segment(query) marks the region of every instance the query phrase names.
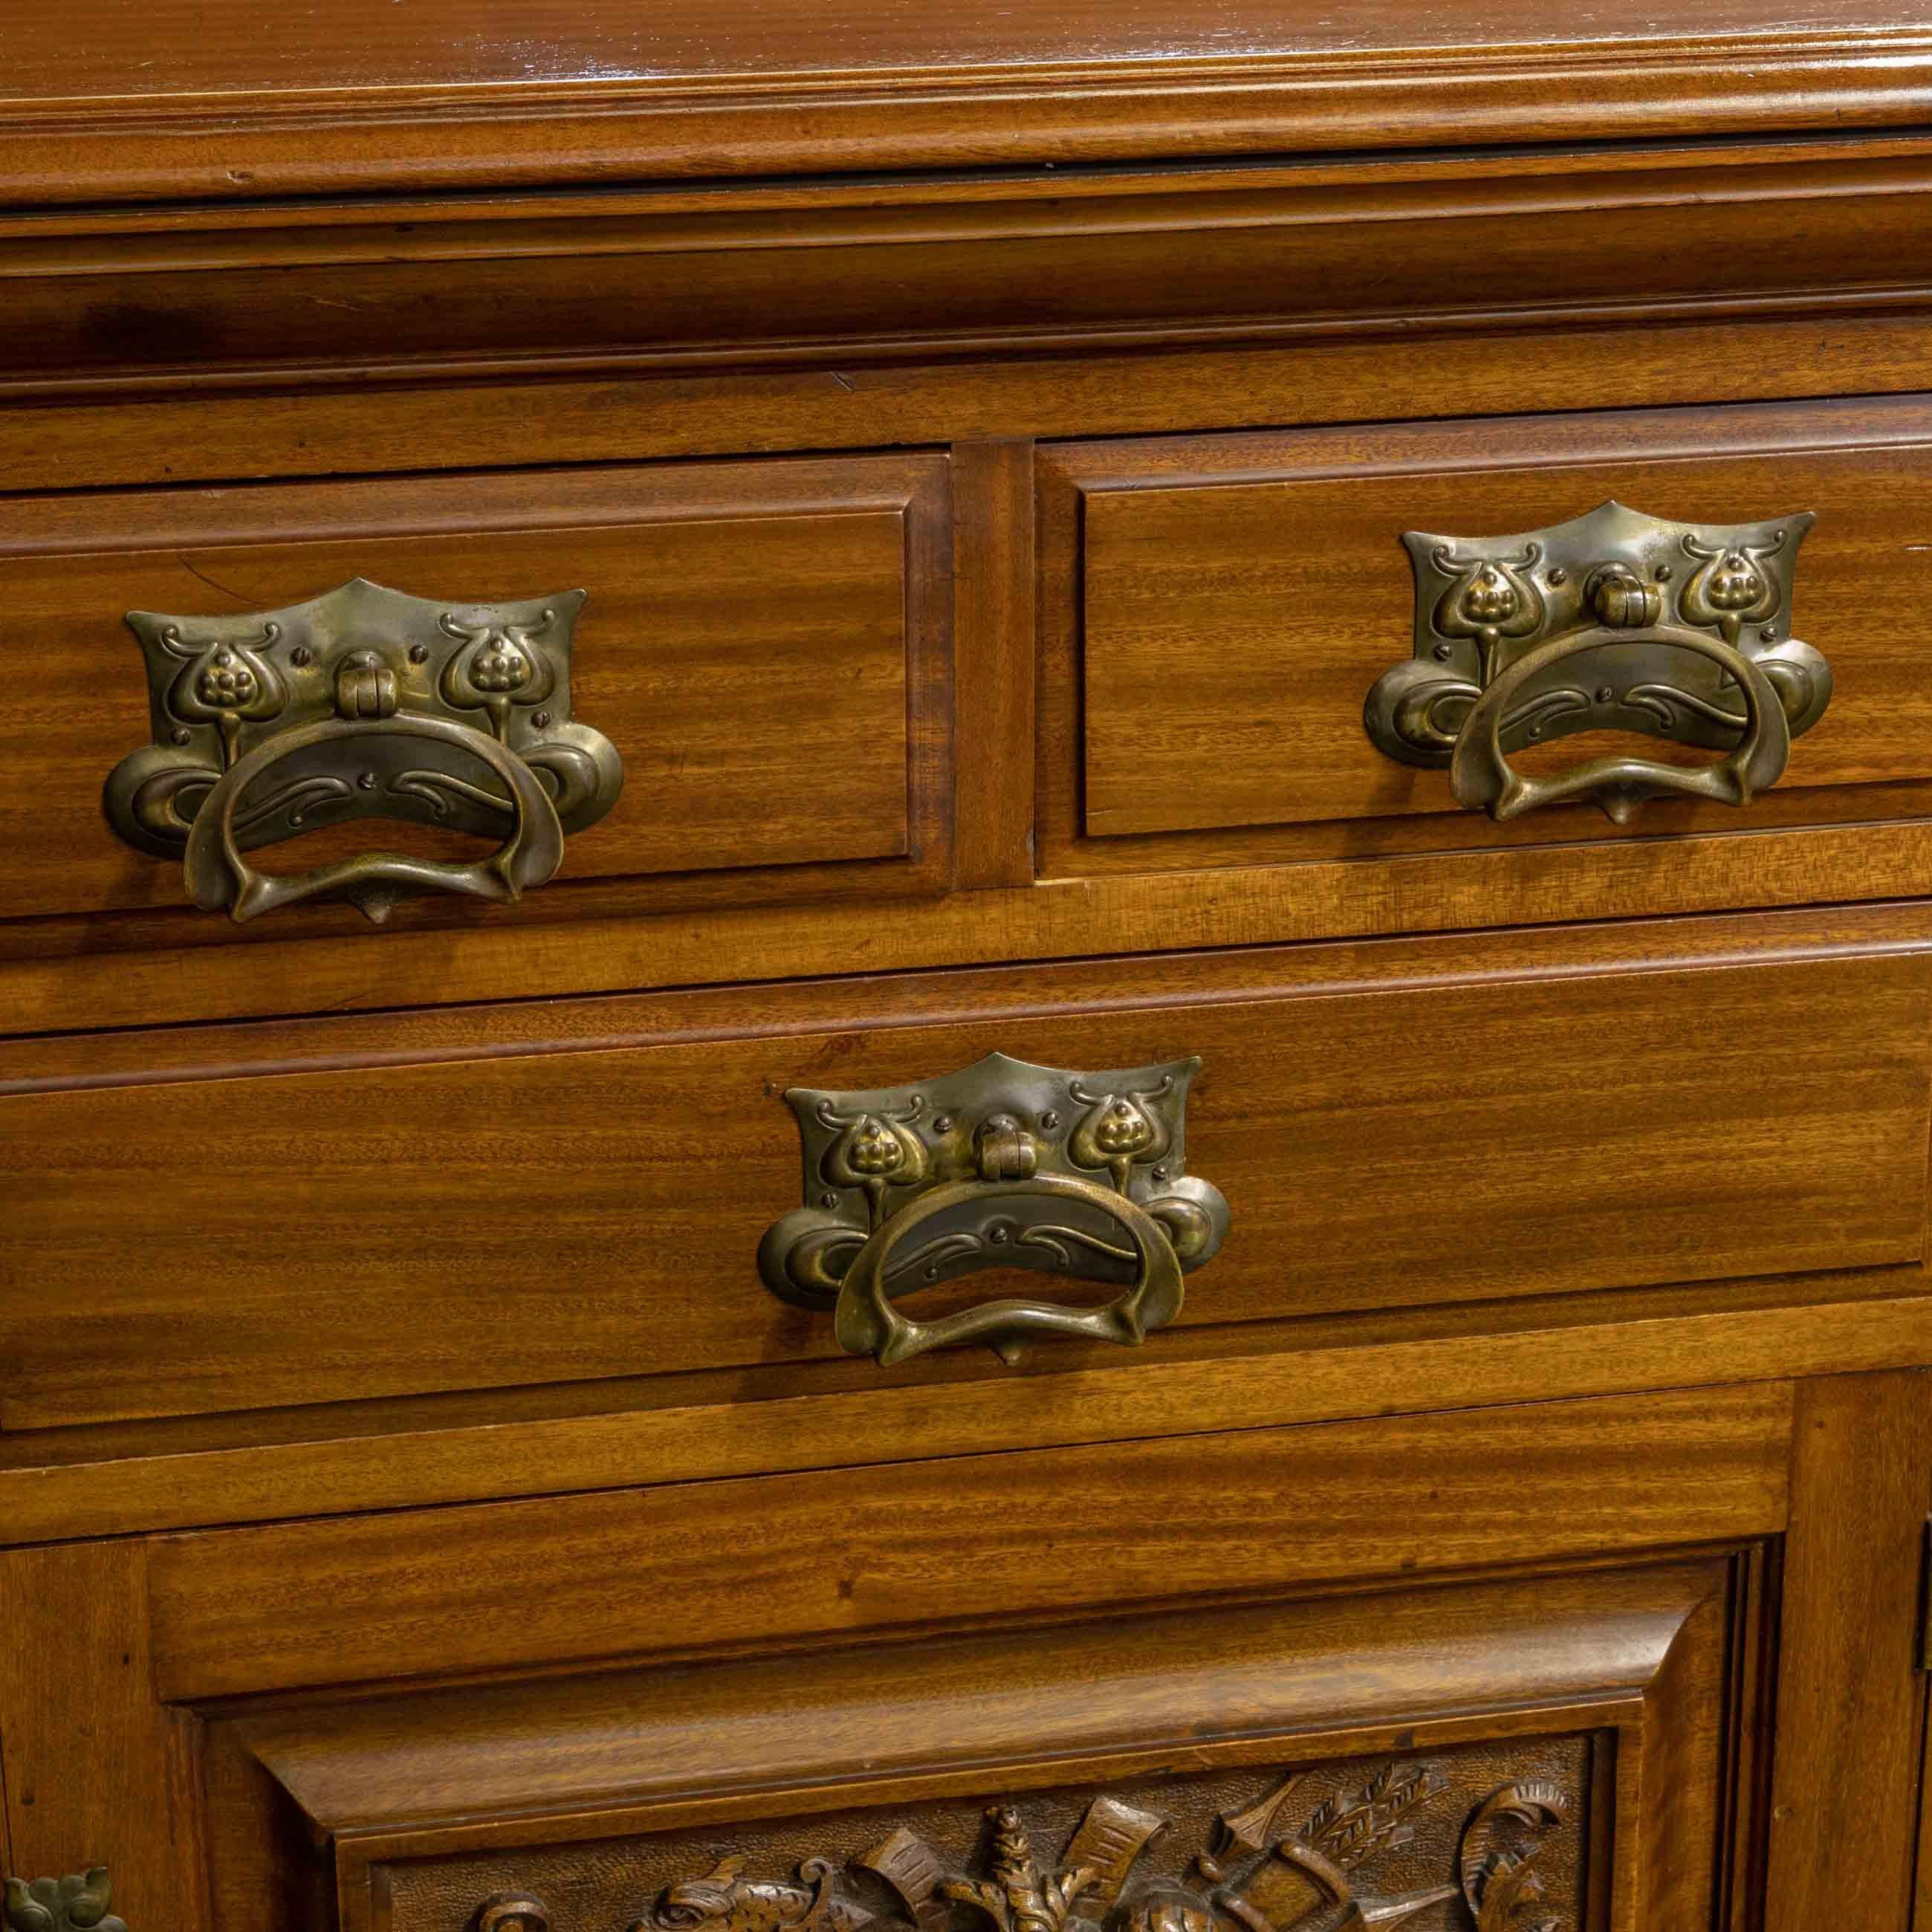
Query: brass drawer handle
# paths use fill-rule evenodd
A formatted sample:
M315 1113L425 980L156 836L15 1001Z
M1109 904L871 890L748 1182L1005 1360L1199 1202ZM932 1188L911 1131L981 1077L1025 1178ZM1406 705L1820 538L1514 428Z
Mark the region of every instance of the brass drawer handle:
M1677 794L1744 806L1783 775L1791 742L1822 717L1832 693L1830 667L1818 651L1787 634L1797 551L1814 520L1809 512L1751 526L1690 526L1651 518L1612 502L1568 524L1516 536L1473 540L1414 532L1405 533L1416 589L1413 656L1378 680L1364 704L1364 729L1378 749L1404 764L1448 770L1456 802L1502 821L1538 806L1589 800L1618 824L1628 823L1647 799ZM1688 769L1634 758L1599 758L1547 779L1524 778L1508 763L1508 753L1546 740L1604 728L1636 732L1727 753L1716 765Z
M1052 1334L1136 1344L1180 1311L1184 1273L1210 1260L1226 1236L1228 1210L1217 1189L1184 1171L1185 1103L1198 1058L1113 1073L1082 1074L1036 1066L995 1053L958 1073L906 1087L852 1093L795 1088L785 1094L801 1130L806 1204L775 1221L760 1246L759 1269L772 1292L796 1305L835 1310L835 1332L842 1347L888 1366L933 1348L984 1341L1011 1363L1030 1339ZM1121 1286L1106 1305L1088 1309L1028 1299L998 1299L924 1322L908 1318L894 1304L899 1298L989 1267L1018 1265Z
M446 891L508 902L553 876L562 861L565 834L590 826L610 810L622 789L622 762L607 738L570 718L570 634L584 591L511 604L458 605L415 598L358 578L306 604L218 619L128 613L147 663L153 741L124 758L106 780L102 805L111 827L140 850L182 859L189 897L243 922L278 906L326 896L345 898L379 923L404 892ZM243 855L315 827L368 818L400 819L503 838L489 859L459 865L374 851L288 877L257 872Z

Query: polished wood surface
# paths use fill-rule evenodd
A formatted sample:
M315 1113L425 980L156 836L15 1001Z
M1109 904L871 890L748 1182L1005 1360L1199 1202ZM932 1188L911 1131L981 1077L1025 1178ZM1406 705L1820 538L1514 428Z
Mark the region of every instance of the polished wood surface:
M1884 308L1921 298L1931 271L1932 142L1904 134L1853 152L1809 142L1394 158L1340 164L1005 175L858 187L834 182L373 206L368 202L0 217L0 278L15 326L0 342L0 395L39 400L218 392L299 378L306 390L489 370L683 373L723 364L838 371L931 356L1271 341L1304 344L1396 327L1551 328L1592 314L1628 321L1844 310L1848 284L1875 284L1867 300ZM1694 236L1721 230L1724 247L1551 250L1547 234L1588 208L1592 220ZM1385 393L1378 414L1437 411L1442 393L1425 385L1413 404ZM466 299L443 298L457 276Z
M1836 1916L1881 1924L1907 1922L1916 1835L1912 1802L1919 1774L1924 1698L1920 1654L1928 1468L1932 1466L1932 1377L1919 1370L1890 1375L1827 1378L1801 1387L1794 1426L1786 1577L1792 1606L1782 1622L1776 1815L1793 1828L1774 1835L1766 1882L1766 1932L1796 1932ZM1816 1766L1856 1767L1855 1780L1818 1778Z
M1252 0L1067 0L1023 21L995 0L850 0L836 13L771 8L754 0L664 0L644 14L621 0L427 0L398 17L377 6L351 4L305 20L286 38L266 42L232 0L212 7L192 0L80 0L61 34L23 38L8 79L8 96L22 100L440 85L710 80L763 74L790 78L860 69L1045 68L1088 62L1208 62L1504 47L1643 47L1669 42L1679 21L1670 10L1580 4L1532 35L1516 10L1491 0L1454 0L1423 15L1396 0L1355 0L1322 8ZM1895 40L1932 26L1932 17L1877 0L1811 0L1780 8L1774 20L1748 0L1717 0L1699 12L1699 34L1714 58L1727 37L1826 40L1835 34Z
M394 1516L183 1534L153 1544L150 1577L159 1694L176 1702L315 1684L392 1679L446 1669L456 1631L470 1671L603 1659L625 1653L664 1656L854 1631L1078 1611L1214 1591L1237 1575L1246 1590L1292 1588L1768 1534L1783 1528L1791 1390L1775 1384L1190 1438L1034 1454L900 1463L884 1468L613 1493L573 1503L504 1503L436 1513L437 1534L463 1562L424 1563L422 1521ZM1016 1569L1011 1552L1052 1540L1056 1561ZM1510 1508L1490 1508L1499 1465L1512 1471ZM766 1526L789 1520L813 1532L781 1540ZM1615 1484L1588 1480L1594 1456L1618 1472Z
M1330 1932L1342 1921L1502 1932L1888 1932L1928 1906L1923 1526L1932 1499L1927 1148L1932 1138L1932 777L1920 648L1932 407L1932 12L1870 0L1510 14L1492 0L843 6L354 0L269 25L230 0L85 0L0 34L0 662L14 703L0 902L0 1873L50 1880L105 1864L129 1932L848 1932L1013 1930L1227 1930L1240 1887L1276 1888L1246 1932ZM266 608L362 574L452 598L585 585L574 697L626 759L624 802L517 907L410 902L380 932L325 904L238 928L182 905L177 870L113 844L98 788L148 722L124 610ZM1696 521L1818 512L1797 571L1796 626L1837 670L1833 708L1748 812L1654 806L1629 830L1567 812L1496 827L1369 749L1362 695L1411 646L1403 529L1527 530L1612 496ZM875 1365L758 1281L758 1235L801 1194L786 1088L922 1081L992 1050L1088 1066L1202 1054L1187 1165L1226 1192L1233 1228L1173 1324L1132 1350L1091 1340ZM1141 1889L1052 1901L1088 1820ZM952 1874L943 1905L865 1863Z
M106 496L74 503L56 520L37 505L0 509L0 601L9 614L9 650L74 669L49 688L0 817L0 842L10 847L8 916L182 905L186 896L180 866L131 850L105 824L98 802L100 778L150 733L147 692L126 610L214 616L295 604L363 575L408 594L474 602L587 589L572 654L573 715L613 737L625 758L624 790L611 814L570 842L551 903L574 882L669 874L644 895L712 900L931 889L946 878L950 824L946 473L940 458L878 459L425 480L414 483ZM395 839L364 824L310 835L260 862L278 870ZM468 844L416 835L412 848L469 852ZM340 929L340 908L306 919L312 930ZM452 916L448 901L400 913Z
M0 1101L0 1163L18 1305L0 1419L14 1428L809 1360L836 1351L824 1316L778 1303L751 1267L765 1226L799 1201L796 1123L776 1096L791 1086L870 1088L948 1073L996 1050L1047 1064L1105 1068L1198 1054L1207 1069L1190 1106L1190 1165L1227 1196L1239 1235L1189 1297L1182 1322L1215 1324L1918 1260L1925 1230L1928 980L1923 953L1852 952L1730 971L1719 1008L1705 971L1629 972L1490 986L1436 983L1348 1002L1270 996L1264 967L1236 956L1180 988L1166 962L1116 987L1108 1012L1066 1011L736 1039L506 1052L516 1014L466 1016L464 1030L496 1048L411 1063L407 1048L333 1052L321 1036L263 1075L230 1063L157 1094L140 1074L63 1091L56 1081ZM460 1121L488 1121L488 1173L548 1174L539 1199L502 1194L451 1138ZM1604 1039L1617 1041L1614 1084L1592 1075ZM98 1214L104 1185L122 1204L110 1226ZM1453 1252L1440 1243L1444 1215L1462 1232Z
M399 181L472 185L1052 162L1543 140L1796 128L1882 128L1922 121L1928 22L1921 8L1864 0L1813 0L1777 15L1731 0L1685 19L1575 4L1530 26L1495 0L1458 0L1424 14L1388 0L1353 0L1344 8L1082 0L1022 17L988 0L957 9L920 0L868 0L829 13L683 1L641 14L622 1L497 0L481 10L428 0L404 13L370 3L339 8L267 43L238 0L196 8L186 1L87 0L81 13L11 49L0 155L14 199L49 202L274 195L392 186Z
M1916 790L1932 772L1932 698L1924 692L1914 628L1898 615L1932 596L1932 568L1910 507L1924 488L1932 415L1918 400L1681 411L1088 446L1056 453L1047 504L1050 671L1042 766L1054 870L1226 863L1762 827L1862 814L1855 788L1887 786L1884 816L1932 808ZM1819 520L1798 552L1792 623L1832 664L1837 688L1826 715L1793 746L1786 776L1749 811L1660 800L1618 834L1588 808L1540 811L1502 828L1456 809L1445 775L1394 764L1363 733L1362 702L1378 676L1411 655L1414 602L1409 562L1391 535L1409 529L1473 538L1560 524L1611 500L1663 518L1737 524L1813 510ZM1672 754L1667 742L1604 734L1524 754L1524 768L1558 769L1611 742L1652 758Z

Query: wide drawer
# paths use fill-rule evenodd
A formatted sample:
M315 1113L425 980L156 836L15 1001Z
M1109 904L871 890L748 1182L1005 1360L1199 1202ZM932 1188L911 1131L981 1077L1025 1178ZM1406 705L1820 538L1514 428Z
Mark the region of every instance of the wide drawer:
M1620 932L1255 952L783 988L14 1042L0 1060L0 1220L5 1226L0 1424L10 1430L706 1370L796 1370L844 1360L830 1316L766 1287L760 1244L780 1216L856 1212L862 1240L868 1154L806 1168L787 1089L823 1090L835 1126L879 1112L932 1157L1010 1106L1046 1150L1071 1141L1103 1087L1168 1107L1177 1063L1202 1063L1184 1108L1185 1169L1226 1198L1226 1245L1191 1276L1178 1322L1148 1352L1253 1324L1914 1263L1924 1250L1931 974L1913 922L1904 914L1871 920L1865 939L1794 915ZM936 1082L995 1053L1053 1070L1052 1092L956 1101ZM866 1388L893 1378L1009 1373L988 1355L938 1352L890 1370L844 1362ZM900 1301L956 1311L1012 1286L1005 1270L924 1289L895 1275ZM1046 1338L1030 1359L1050 1369L1119 1359L1105 1340ZM1109 1289L1024 1276L1027 1292L1084 1307ZM1075 1237L1120 1250L1129 1215ZM837 1094L902 1086L904 1103L842 1102ZM1151 1148L1130 1182L1168 1179Z
M108 786L110 814L124 832L165 814L148 799L185 766L194 783L175 815L196 817L218 772L287 744L310 711L349 735L302 757L277 756L236 801L242 846L269 832L288 838L248 854L268 874L385 846L448 862L488 852L504 836L488 810L459 832L465 808L503 778L483 766L389 775L381 822L344 822L362 784L374 792L384 734L419 707L510 747L556 737L563 698L576 728L603 734L622 766L621 790L605 775L600 817L568 835L557 878L508 906L434 892L394 904L394 926L539 920L591 913L940 890L950 868L950 538L946 459L931 455L535 472L94 496L0 506L0 599L8 662L33 694L0 813L9 920L41 919L35 947L118 950L242 936L224 918L188 910L179 836L139 850L103 814L103 786L138 747L153 746ZM340 904L281 908L244 930L249 937L356 931L362 922ZM369 660L368 694L320 688L343 652ZM565 686L546 694L553 652L578 590ZM433 764L441 747L410 739L402 763Z
M1472 919L1497 918L1531 884L1546 916L1587 910L1595 875L1582 852L1532 880L1519 870L1474 892L1446 857L1505 848L1894 820L1932 808L1932 687L1919 635L1932 592L1932 560L1914 508L1932 482L1932 406L1902 398L1862 402L1552 416L1063 446L1042 458L1041 845L1043 870L1085 874L1317 860L1359 862L1360 890L1372 892L1378 861L1442 854L1442 887ZM1743 806L1659 796L1619 825L1582 803L1550 805L1499 823L1457 806L1448 771L1399 760L1370 736L1364 713L1379 681L1405 664L1469 689L1484 648L1496 650L1496 686L1513 656L1595 625L1600 645L1526 687L1504 743L1525 774L1550 778L1610 748L1673 765L1712 761L1738 741L1708 708L1742 715L1738 685L1682 646L1646 652L1646 637L1690 632L1762 652L1799 638L1829 664L1831 694L1792 692L1799 726L1782 777ZM1821 897L1918 892L1922 879L1853 842L1838 854ZM1515 572L1474 584L1475 602L1451 606L1492 552ZM1430 723L1453 736L1471 707L1452 692ZM1736 846L1738 902L1754 890L1750 846ZM1496 599L1500 641L1479 640L1484 596ZM1564 532L1612 501L1660 524L1604 516ZM1636 733L1655 718L1708 748ZM1607 590L1593 589L1593 558L1623 574ZM1580 725L1582 736L1521 741Z

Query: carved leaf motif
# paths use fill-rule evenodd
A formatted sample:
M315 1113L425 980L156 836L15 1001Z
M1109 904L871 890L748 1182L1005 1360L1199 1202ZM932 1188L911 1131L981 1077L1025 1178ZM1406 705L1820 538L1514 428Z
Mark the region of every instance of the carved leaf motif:
M1381 1846L1406 1844L1413 1832L1404 1822L1411 1812L1447 1787L1445 1780L1425 1765L1399 1780L1393 1763L1376 1774L1357 1799L1344 1804L1334 1798L1324 1802L1303 1834L1304 1840L1346 1870Z

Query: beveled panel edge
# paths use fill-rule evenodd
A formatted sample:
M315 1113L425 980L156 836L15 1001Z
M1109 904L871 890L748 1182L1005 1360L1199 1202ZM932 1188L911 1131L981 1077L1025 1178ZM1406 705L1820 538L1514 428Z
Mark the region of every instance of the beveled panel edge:
M356 1705L320 1703L236 1716L237 1732L322 1834L355 1837L358 1860L454 1851L514 1834L530 1846L726 1817L800 1815L866 1800L867 1786L913 1778L932 1796L980 1788L1002 1735L1027 1740L998 1771L1002 1788L1032 1789L1168 1766L1178 1745L1193 1768L1362 1750L1422 1749L1466 1736L1532 1735L1634 1718L1690 1618L1727 1587L1730 1556L1630 1562L1594 1574L1586 1606L1557 1606L1545 1575L1487 1579L1380 1593L1360 1628L1361 1692L1338 1712L1331 1678L1269 1669L1274 1652L1342 1668L1337 1605L1324 1598L1150 1611L1038 1628L1017 1640L1010 1632L884 1642L824 1652L792 1681L788 1725L776 1734L759 1721L779 1664L766 1659L719 1659L687 1675L686 1708L616 1737L604 1722L616 1684L598 1674L554 1680L541 1700L517 1684L428 1689L386 1700L383 1725L372 1730ZM869 1748L828 1766L822 1741L862 1735L907 1703L935 1706L951 1728L921 1734L916 1717L898 1727L898 1748L888 1755ZM1069 1701L1048 1674L1078 1665L1130 1702L1132 1736L1104 1696ZM726 1775L693 1778L694 1734L715 1726L736 1749ZM1221 1643L1203 1652L1204 1614L1220 1625ZM1149 1718L1155 1702L1173 1714L1165 1731ZM596 1773L573 1744L585 1732Z

